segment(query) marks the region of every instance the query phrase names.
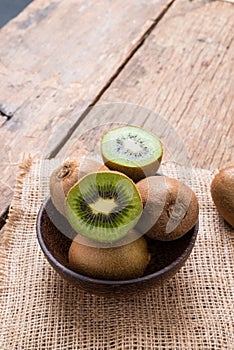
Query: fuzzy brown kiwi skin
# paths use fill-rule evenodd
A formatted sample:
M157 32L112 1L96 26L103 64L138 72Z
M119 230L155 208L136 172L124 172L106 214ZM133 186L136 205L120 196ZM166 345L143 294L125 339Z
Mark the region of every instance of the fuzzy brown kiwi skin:
M68 160L63 163L60 167L54 170L50 177L50 184L49 182L51 200L55 207L62 215L66 216L66 198L71 188L83 177L89 173L96 171L108 171L109 169L104 165L91 159L83 158L78 161L76 160Z
M136 183L140 181L142 179L153 175L156 173L160 166L162 158L162 155L155 161L143 167L132 167L126 166L113 162L109 160L103 155L102 155L105 165L111 170L118 171L125 174L126 175L130 178Z
M156 240L169 241L177 239L181 237L191 229L197 223L199 212L199 206L197 198L194 192L190 188L180 181L164 176L153 176L142 180L136 184L136 186L140 193L144 207L142 215L137 225L137 229L144 233L149 237Z
M84 275L95 278L109 280L126 280L136 278L142 276L150 260L150 255L147 249L147 245L146 241L142 236L132 242L125 245L108 248L101 248L90 246L88 238L83 238L83 243L77 243L75 238L71 245L68 253L69 265L72 270Z
M234 228L234 164L224 168L220 170L218 174L214 178L211 184L211 195L217 209L220 214L224 219L228 223Z

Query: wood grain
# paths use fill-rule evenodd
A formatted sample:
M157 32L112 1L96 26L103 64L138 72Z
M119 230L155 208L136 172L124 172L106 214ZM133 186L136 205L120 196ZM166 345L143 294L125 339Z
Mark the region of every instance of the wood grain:
M76 126L83 112L96 98L124 63L131 55L160 15L168 6L170 0L150 1L143 0L115 1L101 0L97 2L93 0L37 0L27 7L23 12L0 31L0 103L2 107L0 115L0 128L1 146L0 163L3 169L0 184L1 195L0 206L0 215L4 212L10 201L14 184L16 168L23 152L30 153L34 156L51 156L66 140L69 134Z
M73 155L77 154L76 150L79 146L79 136L91 128L97 126L89 135L86 145L92 152L92 140L101 136L98 125L110 122L127 122L143 126L164 138L164 142L174 159L179 160L181 154L188 155L193 166L209 169L220 167L234 162L234 158L233 79L233 48L234 8L232 4L225 2L189 2L185 0L177 0L152 32L145 42L111 85L99 101L101 113L97 112L95 118L95 110L88 114L77 130L58 155ZM122 102L121 107L115 107L113 102ZM134 107L129 107L123 103L133 103ZM108 110L106 102L111 103ZM172 154L174 146L176 157ZM182 161L186 161L185 156Z

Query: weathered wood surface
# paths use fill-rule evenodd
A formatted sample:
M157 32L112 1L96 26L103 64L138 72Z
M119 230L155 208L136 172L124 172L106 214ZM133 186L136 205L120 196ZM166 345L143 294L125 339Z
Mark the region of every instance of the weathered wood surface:
M5 211L10 202L15 179L15 173L22 152L29 153L35 156L52 156L61 146L78 123L88 105L94 101L106 87L140 44L145 36L151 29L170 4L171 0L148 1L144 0L113 1L103 0L98 1L88 0L36 0L28 7L19 16L0 31L0 128L1 146L0 163L2 168L0 186L1 195L0 204L0 215Z
M234 151L233 136L234 129L233 114L233 4L226 2L220 2L176 0L173 5L168 1L117 1L112 4L103 0L94 5L93 1L38 0L30 5L21 15L0 31L0 103L6 103L0 107L1 165L2 165L0 211L4 212L9 203L16 174L16 167L20 160L20 154L30 152L36 156L77 156L84 140L88 150L97 149L97 143L104 128L96 128L87 134L87 131L101 124L112 122L125 122L141 125L161 135L172 153L176 141L178 158L184 142L193 165L208 168L215 168L234 161ZM87 109L88 105L98 101L98 106L91 110ZM120 104L110 104L103 107L104 102L123 102ZM134 105L122 104L126 101ZM174 127L178 135L174 135Z
M233 48L234 6L226 2L214 2L177 0L172 6L147 39L102 97L99 103L110 102L126 102L146 107L153 112L143 112L139 109L127 106L119 105L109 105L109 112L107 107L96 108L88 114L77 130L59 153L60 156L77 154L79 136L91 128L109 122L129 122L140 125L157 133L163 134L166 143L171 141L170 150L173 149L172 131L164 132L154 113L158 114L167 122L175 129L179 137L184 143L193 166L213 169L234 162L234 102L233 95L234 77L233 64L234 52ZM93 132L88 132L89 138L86 143L90 151L100 136L99 128L95 128ZM176 160L181 150L181 144L177 149Z

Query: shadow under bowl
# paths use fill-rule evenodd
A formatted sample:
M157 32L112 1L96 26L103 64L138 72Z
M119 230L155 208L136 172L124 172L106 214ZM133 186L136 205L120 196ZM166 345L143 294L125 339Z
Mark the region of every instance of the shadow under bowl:
M149 251L151 254L151 260L143 276L141 277L129 280L119 280L121 281L98 279L82 275L69 268L68 252L73 239L77 234L71 227L66 219L56 210L51 201L49 196L44 202L41 207L38 214L36 228L38 241L45 256L54 269L59 273L61 277L80 288L93 294L108 296L125 296L143 292L157 287L175 275L180 268L182 267L189 256L194 246L198 231L199 222L188 232L182 237L174 241L166 242L152 240L146 237Z

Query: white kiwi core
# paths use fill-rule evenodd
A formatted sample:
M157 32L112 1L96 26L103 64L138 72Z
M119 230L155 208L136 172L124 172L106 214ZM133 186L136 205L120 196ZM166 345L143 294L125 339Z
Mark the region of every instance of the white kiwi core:
M100 213L100 212L107 215L111 213L114 209L118 207L117 203L116 203L114 198L109 199L99 198L98 199L96 202L89 204L90 207L95 214Z
M126 139L124 140L123 141L123 147L127 150L131 152L138 153L142 151L142 149L140 145L135 141L130 139Z

